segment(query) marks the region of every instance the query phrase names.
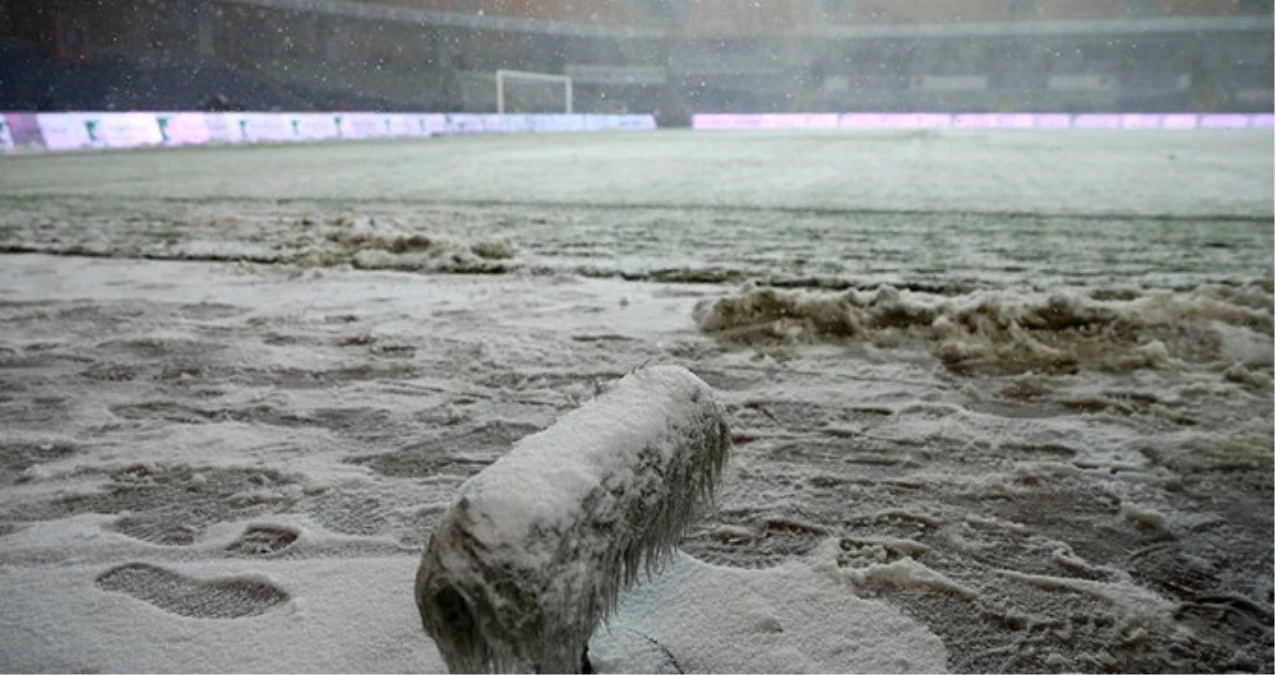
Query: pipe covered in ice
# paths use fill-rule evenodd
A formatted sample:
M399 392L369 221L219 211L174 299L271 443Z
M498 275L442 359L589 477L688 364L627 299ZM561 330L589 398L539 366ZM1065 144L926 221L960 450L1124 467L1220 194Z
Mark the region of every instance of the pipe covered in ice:
M598 398L569 413L547 429L519 440L505 456L463 484L430 538L417 573L415 593L423 624L452 672L527 669L543 672L579 672L590 635L614 607L619 591L633 583L643 568L649 572L673 549L700 504L711 498L730 447L729 429L711 388L687 369L676 366L655 366L634 371Z

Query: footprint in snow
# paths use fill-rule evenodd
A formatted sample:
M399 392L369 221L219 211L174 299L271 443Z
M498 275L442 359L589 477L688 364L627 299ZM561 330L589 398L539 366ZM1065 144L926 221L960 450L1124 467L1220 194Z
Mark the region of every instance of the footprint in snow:
M254 525L247 528L237 539L227 546L226 551L242 555L259 556L268 556L279 552L291 546L298 538L298 532L287 528L268 525Z
M103 590L123 593L172 613L187 617L210 619L239 618L260 615L287 601L289 596L285 591L271 583L254 579L230 577L217 579L200 580L160 567L144 563L130 563L109 569L97 577L95 584Z

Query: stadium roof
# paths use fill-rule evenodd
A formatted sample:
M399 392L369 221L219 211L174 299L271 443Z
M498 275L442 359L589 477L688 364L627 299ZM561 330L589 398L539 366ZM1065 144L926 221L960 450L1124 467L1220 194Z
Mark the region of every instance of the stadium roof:
M389 6L348 0L220 0L227 3L290 11L307 11L339 16L430 25L450 26L493 31L523 32L582 37L660 38L665 34L664 29L655 27L608 24L582 21L576 22L526 18L468 12L460 12Z
M1266 31L1272 31L1272 18L1269 14L1228 16L1174 16L1098 19L1033 19L977 22L837 23L812 23L779 31L833 39L867 39L1071 35L1090 35ZM660 38L667 34L663 27L651 25L630 25L585 21L564 21L471 12L463 12L392 6L349 0L220 0L226 3L289 11L315 12L332 15L427 25L449 26L469 29L599 38Z
M965 37L1053 35L1141 34L1198 32L1272 31L1272 19L1270 15L1250 16L1192 16L1092 19L1025 20L998 22L972 22L881 24L824 24L815 33L823 36L839 38Z

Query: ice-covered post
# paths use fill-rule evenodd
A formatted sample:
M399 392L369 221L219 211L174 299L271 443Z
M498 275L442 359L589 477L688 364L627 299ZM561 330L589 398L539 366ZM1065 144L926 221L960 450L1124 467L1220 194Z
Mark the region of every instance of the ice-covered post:
M415 595L423 624L452 672L527 669L543 672L578 672L587 665L584 656L590 636L613 608L619 592L634 582L641 570L651 571L674 547L700 504L711 498L730 447L730 432L711 388L689 371L676 365L639 369L620 380L612 390L566 415L549 428L520 440L505 456L463 484L429 540L416 577Z

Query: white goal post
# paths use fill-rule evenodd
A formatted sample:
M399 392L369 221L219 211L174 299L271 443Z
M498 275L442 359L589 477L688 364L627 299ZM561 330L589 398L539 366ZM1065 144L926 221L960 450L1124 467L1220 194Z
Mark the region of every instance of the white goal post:
M571 76L501 69L496 72L497 98L497 112L503 115L506 111L506 80L535 82L542 83L558 83L563 85L564 91L563 97L565 113L569 114L573 113L573 88Z

